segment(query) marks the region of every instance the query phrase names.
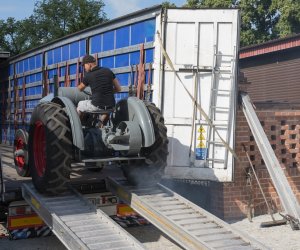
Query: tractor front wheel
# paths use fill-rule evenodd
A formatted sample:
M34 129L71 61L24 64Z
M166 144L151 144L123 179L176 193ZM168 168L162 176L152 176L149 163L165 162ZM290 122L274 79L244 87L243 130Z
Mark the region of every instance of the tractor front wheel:
M42 193L52 194L52 195L64 192L66 190L70 177L72 154L72 137L69 119L60 105L53 103L41 103L33 111L30 123L29 136L29 162L33 183L37 190Z

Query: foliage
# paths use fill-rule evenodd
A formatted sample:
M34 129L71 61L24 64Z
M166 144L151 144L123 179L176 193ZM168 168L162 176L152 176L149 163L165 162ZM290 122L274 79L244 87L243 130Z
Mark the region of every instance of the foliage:
M163 3L162 1L162 7L165 8L172 8L177 6L175 4L168 1L164 1Z
M28 18L23 20L17 21L13 18L9 18L6 20L0 20L0 50L9 51L13 55L17 54L29 49L53 40L89 27L107 21L106 14L103 12L104 4L102 0L98 1L94 0L41 0L36 2L33 14Z

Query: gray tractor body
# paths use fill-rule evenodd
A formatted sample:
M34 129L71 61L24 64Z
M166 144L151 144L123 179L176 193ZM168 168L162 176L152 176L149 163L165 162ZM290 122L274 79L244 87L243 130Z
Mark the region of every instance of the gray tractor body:
M84 128L79 118L76 108L79 102L80 101L89 99L89 95L80 91L76 88L66 87L59 87L57 96L49 95L40 100L41 103L50 102L56 103L62 106L69 119L72 135L73 145L83 152L85 156L94 157L103 157L114 154L112 152L119 152L124 156L128 156L137 155L142 147L149 147L154 144L155 138L154 129L150 115L143 101L135 97L131 97L120 101L116 104L116 109L112 116L112 125L101 128L89 127L91 128ZM86 92L90 92L89 87Z

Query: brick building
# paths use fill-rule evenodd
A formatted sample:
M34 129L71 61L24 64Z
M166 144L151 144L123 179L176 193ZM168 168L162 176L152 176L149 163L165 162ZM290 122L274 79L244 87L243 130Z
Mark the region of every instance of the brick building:
M299 149L300 129L300 93L299 89L300 81L298 75L300 67L300 34L289 38L275 40L262 44L241 49L240 54L240 70L242 79L239 84L239 88L247 91L256 108L256 112L279 161L299 202L300 200L300 153ZM250 166L245 153L243 152L242 144L245 144L250 155L250 157L267 198L274 208L280 210L281 206L279 199L266 167L255 142L241 108L238 108L237 113L236 136L236 151L241 161L235 164L234 181L231 183L212 183L210 190L212 199L210 202L213 213L227 220L234 219L248 215L253 211L255 215L267 213L267 208L256 181L251 173Z

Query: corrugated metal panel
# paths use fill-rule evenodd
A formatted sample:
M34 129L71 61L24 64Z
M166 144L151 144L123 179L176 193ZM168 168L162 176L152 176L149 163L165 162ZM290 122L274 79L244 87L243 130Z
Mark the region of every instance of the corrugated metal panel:
M241 61L241 70L246 78L249 85L247 85L247 90L251 98L255 102L268 102L266 101L278 102L299 103L300 101L299 89L300 79L298 74L300 67L300 57L296 57L299 55L300 49L295 49L284 53L262 57L257 57L254 59L247 61L247 59Z

